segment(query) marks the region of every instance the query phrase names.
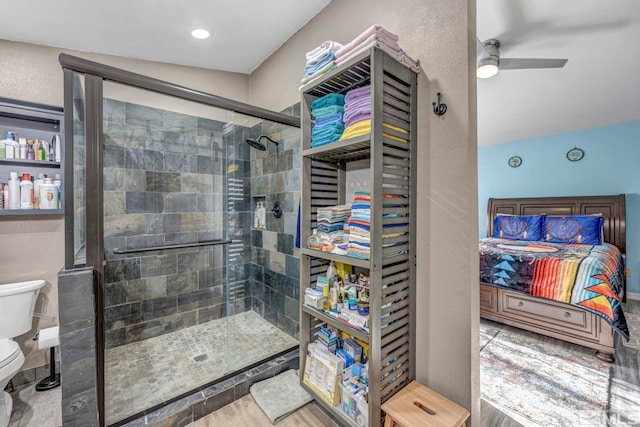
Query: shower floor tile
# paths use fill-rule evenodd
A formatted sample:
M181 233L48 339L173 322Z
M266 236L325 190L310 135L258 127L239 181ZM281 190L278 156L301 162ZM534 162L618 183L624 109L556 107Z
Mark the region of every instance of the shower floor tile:
M223 319L219 319L142 341L106 350L105 355L105 408L107 424L111 424L215 380L225 375L297 345L298 341L271 324L252 310Z

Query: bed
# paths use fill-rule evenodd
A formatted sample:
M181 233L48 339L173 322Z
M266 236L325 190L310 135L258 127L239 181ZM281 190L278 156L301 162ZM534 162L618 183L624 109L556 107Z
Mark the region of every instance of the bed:
M603 317L590 309L531 295L525 292L494 283L488 283L486 271L483 273L483 250L480 254L481 269L480 290L480 313L482 318L502 323L594 349L598 358L608 362L614 362L614 328ZM487 215L487 237L493 236L494 220L499 215L602 215L602 229L604 241L618 248L623 258L626 250L625 219L625 194L621 195L570 197L489 199ZM619 309L619 301L624 301L626 291L624 283L624 273L622 273L621 286L616 287L617 295L610 295L609 301ZM624 317L620 309L618 321L626 328ZM620 325L615 323L616 330L620 331ZM480 248L487 250L481 241Z

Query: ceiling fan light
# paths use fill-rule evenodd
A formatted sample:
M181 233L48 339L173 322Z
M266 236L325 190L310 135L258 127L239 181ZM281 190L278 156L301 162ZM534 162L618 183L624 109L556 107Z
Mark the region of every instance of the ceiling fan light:
M477 71L477 78L489 78L494 76L499 72L498 64L497 60L490 58L481 60L478 64Z

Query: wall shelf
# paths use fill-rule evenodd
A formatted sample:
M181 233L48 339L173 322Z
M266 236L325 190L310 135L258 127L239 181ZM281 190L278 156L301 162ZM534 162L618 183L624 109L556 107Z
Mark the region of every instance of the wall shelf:
M60 138L61 158L64 158L64 116L62 108L58 107L5 98L0 98L0 139L4 139L9 131L16 133L18 138L46 140L52 142L54 134ZM0 182L6 184L11 172L17 172L19 176L27 172L35 178L41 173L52 179L57 175L64 178L64 167L62 162L58 162L34 160L0 158ZM2 209L0 213L0 217L22 217L53 218L64 214L63 209L20 209L16 210Z

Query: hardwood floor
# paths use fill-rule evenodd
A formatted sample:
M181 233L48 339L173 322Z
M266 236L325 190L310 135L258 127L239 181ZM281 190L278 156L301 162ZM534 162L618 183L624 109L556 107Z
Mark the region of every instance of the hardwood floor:
M602 425L633 425L640 422L640 349L625 346L620 337L616 335L615 339L616 353L616 360L610 367L610 379L608 401L608 421ZM491 427L521 427L522 425L499 410L486 401L482 399L481 410L482 426ZM625 313L640 315L640 301L630 299L623 307ZM499 328L503 325L491 324Z

